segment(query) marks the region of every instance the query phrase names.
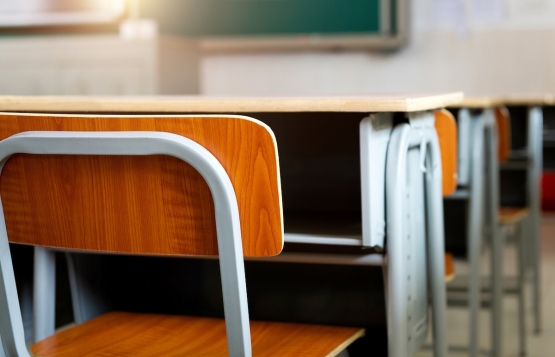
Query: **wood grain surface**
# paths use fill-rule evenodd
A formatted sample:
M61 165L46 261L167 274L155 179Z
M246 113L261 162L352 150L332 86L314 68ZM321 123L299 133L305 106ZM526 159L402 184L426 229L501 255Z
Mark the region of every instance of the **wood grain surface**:
M227 344L224 320L211 318L127 313L123 312L112 312L58 333L35 344L32 348L33 355L43 357L84 357L101 356L105 357L200 356L212 357L227 356ZM250 321L253 356L258 357L310 357L335 356L355 340L364 335L364 329L357 328Z
M0 178L0 191L10 242L70 249L125 253L165 255L217 255L217 248L213 203L210 190L198 172L180 160L166 156L125 157L121 156L50 156L17 154L6 163ZM283 232L277 151L273 135L262 123L243 117L182 116L178 117L94 117L30 115L15 115L0 115L0 140L23 131L157 131L174 133L189 138L203 146L219 160L230 177L238 200L244 252L246 256L272 256L280 253L283 246Z
M524 207L500 207L498 214L498 219L499 223L504 224L513 224L517 223L528 216L529 210Z
M453 255L450 253L445 253L445 282L450 282L454 280L456 273L454 259Z
M228 113L282 112L408 112L438 109L459 103L463 98L463 92L452 92L450 93L379 95L309 97L264 97L256 98L193 96L145 96L141 97L47 96L0 96L0 111L13 112L72 113L152 113L156 114L173 113Z
M457 178L458 172L457 161L458 157L457 150L457 125L454 116L448 111L444 109L433 112L435 115L435 128L438 136L441 153L442 167L442 190L443 196L448 196L455 192L457 185Z
M460 108L483 109L491 108L497 105L502 105L502 99L495 96L466 96L461 102L454 105L453 107Z
M498 98L499 102L505 105L512 106L547 106L555 104L555 95L551 93L513 93L509 94L506 94Z
M460 102L452 106L454 107L459 108L465 108L484 109L502 105L511 106L550 106L555 104L555 95L550 93L512 93L508 94L502 94L479 96L467 96Z
M498 138L498 161L501 163L508 161L510 157L511 147L511 123L510 114L508 110L505 106L500 106L495 108L495 113L496 123Z

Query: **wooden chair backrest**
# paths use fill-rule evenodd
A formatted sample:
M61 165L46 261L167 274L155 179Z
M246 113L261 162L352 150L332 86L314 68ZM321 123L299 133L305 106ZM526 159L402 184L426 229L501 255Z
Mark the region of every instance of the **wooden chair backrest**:
M510 114L508 110L505 106L500 106L495 109L495 114L497 127L498 137L498 159L500 163L508 161L510 157L511 145L511 123Z
M9 240L14 243L90 251L136 254L171 255L218 255L213 200L208 186L197 171L181 160L167 156L96 156L36 155L16 154L8 160L0 177L0 190ZM0 140L24 131L157 131L177 134L199 143L215 156L229 175L237 197L242 236L244 256L272 256L280 253L283 246L283 232L279 170L275 138L267 126L250 118L233 116L126 117L31 115L19 114L1 114L0 119Z
M435 111L435 128L438 136L441 153L442 169L442 182L443 186L442 190L443 196L449 196L456 190L457 184L458 169L457 164L458 159L457 148L457 125L454 116L447 110L444 109Z

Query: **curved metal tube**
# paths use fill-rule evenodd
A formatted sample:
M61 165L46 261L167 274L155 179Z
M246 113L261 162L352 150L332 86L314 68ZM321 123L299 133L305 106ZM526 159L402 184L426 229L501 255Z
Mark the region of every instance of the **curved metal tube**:
M407 178L407 156L409 148L419 146L426 149L426 210L428 233L426 242L428 253L428 272L432 292L433 312L434 357L447 357L446 320L446 294L444 278L444 242L441 164L439 144L434 128L413 130L408 124L401 124L394 128L389 142L386 173L387 221L387 282L388 344L390 357L399 357L408 355L408 289L406 281L406 245L403 240L407 229L404 223L406 186Z
M404 189L406 178L406 172L407 152L409 148L410 125L406 124L401 124L394 128L389 142L386 169L386 198L387 236L387 269L386 292L387 296L388 340L388 347L389 357L402 357L408 354L407 337L407 316L408 312L407 295L407 288L405 280L405 259L403 245L404 227L403 223Z
M432 293L433 315L434 356L439 357L448 357L446 313L447 305L445 279L445 265L444 256L445 252L444 221L442 187L442 177L441 154L438 137L435 129L428 132L429 140L427 154L426 186L427 204L427 214L428 236L427 242L428 250L428 269L430 277L430 284Z
M235 192L229 177L220 163L208 150L191 140L175 134L156 132L25 132L10 137L0 142L0 154L1 168L11 155L18 153L34 154L101 155L168 155L181 159L195 168L205 179L211 191L214 201L222 286L229 356L251 356L251 344L239 214ZM0 321L0 333L7 356L29 356L25 344L12 264L3 212L0 208L0 278L0 307L8 316L3 315Z

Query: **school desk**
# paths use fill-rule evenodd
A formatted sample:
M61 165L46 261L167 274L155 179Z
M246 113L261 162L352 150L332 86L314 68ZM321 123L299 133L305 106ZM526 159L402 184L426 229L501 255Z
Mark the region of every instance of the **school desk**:
M80 115L104 115L148 117L187 114L227 114L247 115L267 123L276 135L280 159L286 244L293 248L274 259L293 262L338 262L344 265L355 264L384 266L387 306L388 354L396 357L411 355L422 345L427 333L428 281L431 288L433 315L434 355L446 356L443 212L441 182L441 155L434 125L434 110L456 104L462 100L462 93L418 95L303 98L247 98L187 97L0 97L0 112L10 115L21 113L49 114L60 117ZM79 270L70 267L80 263L69 255L71 283L76 321L81 322L99 314L102 307L95 304L94 291L80 285ZM344 247L358 250L358 254L342 254ZM323 246L327 253L318 252Z

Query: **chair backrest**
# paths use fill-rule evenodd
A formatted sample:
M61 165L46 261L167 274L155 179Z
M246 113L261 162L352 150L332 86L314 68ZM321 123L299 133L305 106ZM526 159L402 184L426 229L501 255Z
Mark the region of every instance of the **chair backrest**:
M2 202L0 236L0 333L7 356L29 357L23 337L23 329L8 242L76 250L133 254L180 255L219 255L229 355L251 356L251 345L244 268L242 255L267 256L278 254L283 246L283 226L276 142L268 126L249 118L234 116L125 117L61 116L0 114L0 195Z
M510 114L508 110L504 105L499 107L495 108L495 114L498 137L498 159L500 163L508 161L510 157L511 145L511 123Z
M441 152L442 172L442 190L443 196L449 196L456 190L458 178L458 169L457 165L458 159L457 146L457 124L453 115L446 109L434 111L435 119L435 128L437 133Z
M169 156L88 156L16 154L7 161L0 177L0 190L9 241L15 243L68 249L133 254L177 255L218 255L218 249L213 198L205 181L195 169L179 159ZM151 117L82 116L2 114L0 118L0 141L20 132L35 131L151 131L172 133L188 138L206 148L221 164L227 173L235 191L239 212L244 256L272 256L280 253L283 246L283 229L277 148L273 134L265 124L249 118L236 116L177 116Z

